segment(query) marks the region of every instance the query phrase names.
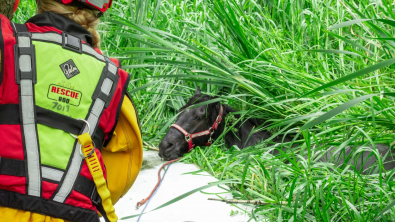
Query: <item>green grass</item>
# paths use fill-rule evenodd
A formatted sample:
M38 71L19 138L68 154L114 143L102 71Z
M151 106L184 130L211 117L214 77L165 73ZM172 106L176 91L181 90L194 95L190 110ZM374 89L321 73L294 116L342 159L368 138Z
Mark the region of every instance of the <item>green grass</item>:
M123 67L133 75L128 88L138 105L144 140L157 145L173 120L177 110L184 105L198 85L208 95L216 95L220 92L221 101L234 107L244 116L263 119L267 124L255 130L268 130L279 135L289 135L294 138L294 142L278 145L288 147L297 144L291 151L277 157L270 156L268 142L241 151L236 147L225 149L222 140L216 141L216 145L209 148L196 149L185 157L185 161L194 162L221 180L236 179L239 183L231 186L230 192L238 199L250 199L266 201L273 204L254 207L253 212L247 212L253 221L262 220L262 215L272 221L395 221L393 171L364 176L345 165L338 168L315 161L319 158L318 150L325 150L333 146L356 146L355 156L370 144L381 143L389 144L394 141L393 130L395 122L394 77L394 51L395 47L393 2L386 0L333 1L327 0L228 0L122 0L113 2L113 8L103 17L101 25L102 49L105 54L122 60ZM33 13L34 1L24 2L14 20L25 21ZM288 201L286 206L280 205L278 201ZM299 157L307 155L309 159L305 160ZM283 164L286 159L291 164Z

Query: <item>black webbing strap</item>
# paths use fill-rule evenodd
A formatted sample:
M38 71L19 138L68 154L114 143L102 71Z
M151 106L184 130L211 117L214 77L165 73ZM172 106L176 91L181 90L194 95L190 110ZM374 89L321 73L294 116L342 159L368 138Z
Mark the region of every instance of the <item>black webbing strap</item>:
M25 177L26 176L25 165L25 161L23 160L14 159L4 158L0 157L0 174L3 175L17 176L21 177Z
M101 203L97 205L96 204L97 209L100 213L104 219L105 221L106 222L110 222L110 221L107 216L105 211Z
M5 175L22 177L26 177L26 173L25 168L26 163L25 160L22 160L6 158L0 157L0 175ZM90 198L95 205L98 205L101 201L100 197L97 192L95 183L94 182L81 175L78 175L77 182L75 185L74 190L75 190L84 195ZM58 183L58 182L51 180L49 181L52 183ZM42 179L46 180L45 178Z
M20 119L19 110L19 104L2 104L4 105L0 105L0 125L3 124L12 125L19 124L21 123Z
M100 195L97 193L96 186L93 181L90 180L83 176L79 175L77 179L75 184L74 189L75 190L91 198L92 202L96 205L98 205L101 201Z
M26 25L24 24L11 23L13 24L13 28L15 33L25 32L29 32L29 31Z
M84 122L76 120L72 118L52 111L38 106L36 106L37 114L37 122L44 125L52 127L52 128L61 129L66 132L78 135L80 131L84 126Z
M66 132L78 135L81 130L85 125L85 123L72 118L52 111L38 106L36 106L37 123L51 127L56 129L60 129ZM5 104L0 106L0 124L11 125L20 124L21 122L19 112L19 104ZM96 148L100 150L102 149L105 133L101 128L98 128L92 138Z

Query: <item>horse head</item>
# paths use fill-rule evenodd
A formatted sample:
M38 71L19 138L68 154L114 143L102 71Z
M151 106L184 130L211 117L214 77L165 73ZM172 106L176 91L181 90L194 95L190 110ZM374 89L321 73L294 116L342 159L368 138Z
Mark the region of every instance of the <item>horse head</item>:
M188 108L194 105L213 99L213 97L201 94L200 88L198 88L192 98L188 101L186 105L179 110L179 115L175 123L169 129L159 145L159 156L167 160L172 160L182 156L195 146L203 146L208 144L211 139L215 140L224 131L224 121L218 121L218 117L223 106L218 102L199 106L192 108ZM217 129L212 129L216 121L219 123ZM194 134L197 136L193 138L188 138L187 134L191 135ZM204 132L199 135L195 133ZM220 119L224 117L222 114ZM190 142L187 141L190 139Z

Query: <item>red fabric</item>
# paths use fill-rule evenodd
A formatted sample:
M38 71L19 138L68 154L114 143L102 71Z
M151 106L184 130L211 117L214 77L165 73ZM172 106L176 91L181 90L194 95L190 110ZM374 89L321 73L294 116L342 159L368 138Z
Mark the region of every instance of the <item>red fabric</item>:
M62 0L63 5L64 4L68 4L72 3L73 0Z
M13 46L14 46L16 42L15 40L10 22L6 17L0 14L1 24L1 32L3 37L4 45L4 49L3 47L4 53L4 64L2 64L3 68L3 80L0 86L0 104L18 104L19 102L18 90L18 86L15 82L15 78L14 71L15 68L14 63L14 50Z
M120 61L119 60L114 58L110 58L111 61L114 62L118 67L122 66L120 64Z
M24 160L24 155L23 151L22 138L20 125L0 125L0 136L1 140L0 145L0 157L14 159Z
M19 102L18 86L15 82L14 65L14 51L13 46L16 43L10 22L6 17L0 14L1 30L3 44L0 43L3 47L4 53L3 55L8 55L2 58L4 62L3 67L3 79L0 88L0 104L18 104ZM1 140L0 145L0 157L23 160L24 158L21 130L20 125L0 125L0 136ZM0 189L2 189L25 194L26 190L26 178L6 175L0 175Z
M38 33L53 32L58 32L56 33L62 34L62 31L53 27L47 26L38 26L34 24L30 23L26 23L26 25L28 28L30 32Z
M0 175L0 189L7 190L23 194L27 193L26 192L26 181L25 177L21 177L5 175Z
M14 13L15 13L19 5L19 2L21 1L17 0L16 0L14 5L13 12Z
M42 181L42 197L46 199L50 199L53 194L57 188L59 186L56 184L45 181Z
M96 52L102 55L102 53L100 49L96 48L94 48Z
M74 190L73 190L65 202L65 204L66 204L83 208L92 210L96 210L96 206L95 208L91 203L90 198L89 198L82 194Z

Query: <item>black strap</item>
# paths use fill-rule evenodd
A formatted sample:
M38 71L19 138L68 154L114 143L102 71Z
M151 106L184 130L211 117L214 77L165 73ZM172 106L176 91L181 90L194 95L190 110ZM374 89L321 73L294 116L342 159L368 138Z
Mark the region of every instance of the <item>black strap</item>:
M38 106L36 106L37 118L37 123L68 132L73 134L78 135L82 128L85 127L85 123L64 115L55 112ZM0 106L0 124L15 125L21 123L19 112L19 104L5 104ZM96 148L100 150L102 149L105 135L104 131L100 128L98 128L92 138Z
M19 108L19 104L3 104L5 105L0 105L0 125L3 124L13 125L20 124Z
M20 210L35 212L44 215L46 215L57 218L62 218L63 220L77 222L101 222L96 211L83 208L62 203L60 203L40 197L36 197L18 193L17 192L0 189L0 206L4 206L16 209L22 209Z
M96 206L98 211L99 211L103 218L104 218L105 222L110 222L110 220L109 220L103 207L102 204L100 204Z
M11 23L13 24L13 28L15 33L25 32L29 32L29 31L26 25L24 24Z
M37 114L37 122L44 125L54 128L59 129L61 129L66 132L78 135L80 131L84 126L85 123L72 118L52 111L38 106L36 106Z
M26 176L25 165L25 161L23 160L14 159L4 158L0 157L0 174L3 175L17 176L22 177Z
M96 205L100 204L101 203L101 199L99 194L97 192L95 183L87 178L81 175L79 175L74 186L74 190L75 190L85 195L86 196L90 197L91 201Z

